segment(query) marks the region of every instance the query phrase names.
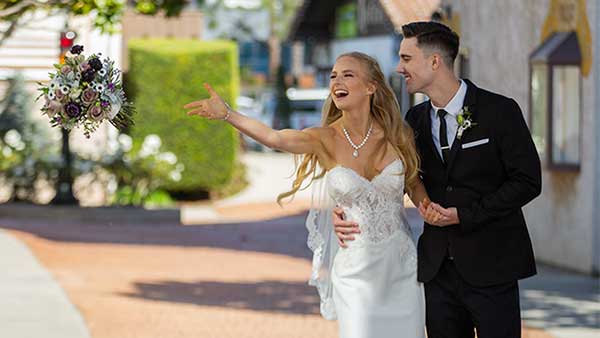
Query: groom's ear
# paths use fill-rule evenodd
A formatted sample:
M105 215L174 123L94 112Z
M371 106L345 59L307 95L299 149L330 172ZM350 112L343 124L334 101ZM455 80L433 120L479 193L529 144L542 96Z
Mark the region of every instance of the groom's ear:
M431 61L432 69L435 70L436 70L442 67L443 65L443 60L441 55L437 53L433 53L431 57Z
M434 53L432 54L431 55L431 67L433 70L437 70L442 66L441 61L442 63L442 57L441 59L440 54Z

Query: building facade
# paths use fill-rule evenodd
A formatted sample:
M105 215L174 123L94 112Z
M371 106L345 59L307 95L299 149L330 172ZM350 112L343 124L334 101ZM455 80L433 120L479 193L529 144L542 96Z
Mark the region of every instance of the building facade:
M451 0L442 2L443 14L459 26L462 50L468 57L469 78L480 86L513 98L518 102L533 134L542 161L543 179L542 195L524 208L537 259L541 262L590 274L598 274L600 266L600 111L597 107L600 103L600 44L598 37L600 30L600 5L594 0L512 0L500 1L486 0L478 1L476 6L469 0Z

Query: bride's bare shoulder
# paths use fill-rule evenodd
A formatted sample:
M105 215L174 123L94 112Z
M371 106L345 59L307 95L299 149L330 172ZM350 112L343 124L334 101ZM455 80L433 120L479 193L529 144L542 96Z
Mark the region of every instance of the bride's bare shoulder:
M321 140L321 142L326 143L327 143L333 140L337 132L334 126L319 126L317 127L313 127L305 129L305 131Z

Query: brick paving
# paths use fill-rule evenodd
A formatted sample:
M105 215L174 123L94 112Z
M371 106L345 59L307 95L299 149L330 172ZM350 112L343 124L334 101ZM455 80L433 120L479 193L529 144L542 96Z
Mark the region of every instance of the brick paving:
M1 225L24 242L64 288L70 299L81 312L94 338L164 338L185 337L222 338L337 337L337 323L323 320L318 313L318 297L315 289L306 284L310 271L311 255L305 244L307 234L304 225L305 213L291 207L289 211L273 210L274 205L268 203L242 207L226 207L218 210L224 217L239 218L247 211L249 220L275 214L273 219L247 222L206 225L144 224L121 224L117 221L107 224L69 224L50 221L31 223L3 220ZM551 338L541 331L525 329L523 338Z

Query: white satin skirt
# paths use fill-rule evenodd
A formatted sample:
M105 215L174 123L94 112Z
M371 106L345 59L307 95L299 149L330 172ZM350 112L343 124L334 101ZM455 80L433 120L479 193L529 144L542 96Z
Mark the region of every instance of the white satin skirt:
M385 240L376 244L352 243L350 247L338 251L333 264L332 273L333 297L338 318L340 338L425 338L425 305L423 285L417 281L416 248L407 234L400 230Z

